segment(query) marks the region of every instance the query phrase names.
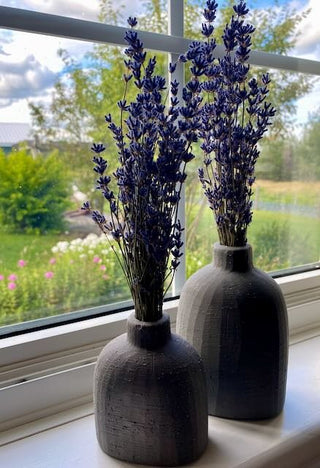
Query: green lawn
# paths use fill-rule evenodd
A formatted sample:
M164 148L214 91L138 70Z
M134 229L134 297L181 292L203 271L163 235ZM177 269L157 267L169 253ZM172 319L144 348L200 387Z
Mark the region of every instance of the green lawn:
M17 270L17 263L20 258L26 261L37 259L40 263L42 258L50 256L51 247L64 237L63 236L50 234L50 235L15 234L1 233L0 231L0 274L5 274L9 272Z

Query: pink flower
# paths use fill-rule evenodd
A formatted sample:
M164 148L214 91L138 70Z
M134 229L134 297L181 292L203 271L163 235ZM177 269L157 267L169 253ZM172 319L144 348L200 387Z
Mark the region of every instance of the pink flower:
M0 275L0 281L4 280L4 276L2 275Z
M55 264L56 263L56 259L55 258L51 258L49 261L50 264Z
M50 279L54 276L54 272L50 271L48 271L44 274L45 278Z
M8 280L10 281L14 281L13 282L17 280L17 275L13 274L11 274L8 276Z
M104 280L109 280L110 279L109 275L106 275L106 274L102 276Z
M8 289L10 290L14 290L16 288L16 284L13 282L9 282L8 285Z
M25 266L26 266L27 262L25 260L21 259L18 261L18 266L22 268Z
M106 270L106 266L105 265L101 265L100 268L103 272L104 271Z
M99 263L100 262L100 258L98 256L94 256L93 261L95 263Z

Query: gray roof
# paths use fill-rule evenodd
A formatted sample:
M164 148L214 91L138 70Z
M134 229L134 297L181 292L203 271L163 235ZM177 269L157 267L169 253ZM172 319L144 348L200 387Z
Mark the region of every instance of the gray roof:
M8 123L0 122L0 147L10 147L18 143L23 141L32 139L31 128L29 124L25 123Z

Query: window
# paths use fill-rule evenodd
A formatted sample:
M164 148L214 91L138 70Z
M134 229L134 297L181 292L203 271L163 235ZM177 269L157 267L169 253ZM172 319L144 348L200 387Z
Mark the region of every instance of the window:
M60 197L63 213L69 212L69 228L38 235L30 229L22 235L0 229L0 301L6 297L14 314L5 314L0 306L2 333L7 337L2 340L1 362L2 366L0 397L8 409L3 419L8 427L31 418L26 412L38 407L40 416L50 404L54 411L90 398L92 369L95 357L105 342L123 331L127 311L105 317L105 312L124 309L129 294L125 291L120 270L89 227L89 237L72 235L72 224L77 222L74 211L78 211L80 199L91 182L75 172L80 169L70 158L87 158L87 173L90 174L90 155L88 149L93 138L103 140L105 134L94 123L107 112L102 108L95 108L91 95L97 82L89 72L98 68L91 52L100 51L99 64L111 58L119 59L124 44L122 23L101 24L89 15L84 22L65 11L45 11L41 2L3 3L0 7L0 110L0 123L28 124L33 133L10 143L1 157L6 164L11 147L15 155L22 153L21 160L36 162L39 151L45 152L45 161L50 161L50 152L59 153L58 161L52 156L53 166L58 163L59 174L64 173L59 164L70 164L78 178L69 187L74 197L64 197L62 185ZM316 48L303 49L304 45L292 52L293 56L256 51L252 53L252 64L278 74L274 86L280 85L282 79L292 83L292 93L299 83L304 86L303 97L294 97L291 102L298 110L292 123L293 130L284 137L278 133L261 148L261 161L258 166L254 205L254 218L249 238L256 251L256 264L283 277L278 280L285 294L290 311L292 333L304 329L313 329L319 320L320 282L319 269L320 229L320 180L316 174L320 157L317 142L318 110L320 106L319 85L320 63ZM182 265L176 276L171 296L177 296L187 276L211 259L211 250L215 229L211 213L201 200L200 187L190 177L180 215L186 218L186 264ZM186 31L190 31L193 22L199 23L198 3L170 0L156 26L157 35L147 30L141 33L145 46L160 53L164 67L170 53L173 59L186 50L188 40L182 37L183 7L185 2ZM83 126L72 115L75 100L70 98L70 115L57 130L53 128L54 113L41 114L40 103L51 104L54 90L57 105L65 90L75 83L87 94L86 98L91 106L91 112L77 100L79 114L87 125ZM97 273L102 290L94 300L86 294L74 292L68 303L54 295L54 284L61 292L68 283L68 290L82 271L92 279ZM39 283L40 299L46 298L45 303L31 310L28 295L37 278ZM15 302L21 277L27 294L21 307ZM89 254L91 259L81 271L74 262ZM35 253L39 256L39 264L34 267L33 276L28 276ZM38 396L53 386L57 391L46 399ZM167 307L172 313L173 323L177 303L173 300ZM182 83L183 70L181 65L177 72ZM28 113L33 103L34 122ZM19 147L21 140L27 143L27 149ZM32 327L33 331L23 335L19 333ZM167 20L171 34L165 34ZM69 153L61 152L61 146L69 149ZM18 399L24 402L25 408L17 404ZM111 83L114 93L120 88ZM272 1L263 0L272 9ZM286 114L291 117L294 113L289 109ZM46 328L57 324L61 326L52 329ZM309 18L317 18L311 10ZM57 49L67 50L58 55ZM61 88L53 88L58 81ZM109 282L108 292L103 286ZM62 205L68 199L68 207ZM309 118L308 110L314 112ZM309 269L310 273L300 273Z
M320 174L318 168L320 157L319 145L316 143L319 127L320 96L317 82L312 75L288 71L284 72L272 69L270 71L277 88L274 92L274 97L281 101L285 90L293 84L302 83L311 89L304 93L303 98L290 103L278 104L278 115L272 129L260 144L260 155L256 167L256 179L253 190L253 219L248 232L248 240L253 247L255 266L276 275L291 268L304 266L308 268L317 266L320 256ZM187 183L186 199L187 223L187 245L186 249L187 277L212 260L212 244L218 241L218 235L213 227L213 213L207 208L207 202L197 181L196 171L192 170ZM252 67L256 76L262 68Z

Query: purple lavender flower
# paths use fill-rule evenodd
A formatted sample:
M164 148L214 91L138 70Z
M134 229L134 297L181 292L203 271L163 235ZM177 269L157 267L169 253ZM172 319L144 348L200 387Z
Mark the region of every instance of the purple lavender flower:
M166 108L165 98L168 93L166 80L155 73L156 57L148 58L136 31L131 29L124 34L128 46L125 50L126 58L124 62L127 70L124 75L125 89L133 83L138 91L135 100L130 103L126 101L126 93L118 105L120 112L120 122L116 123L110 113L105 116L106 123L113 136L118 153L119 165L113 174L106 174L108 167L107 161L100 155L105 149L102 144L95 144L91 147L95 154L93 158L94 170L98 175L96 186L106 200L109 210L109 219L97 210L92 210L88 201L83 208L91 213L93 219L111 242L120 262L127 279L135 305L135 312L138 319L151 321L159 319L162 314L163 297L171 283L173 275L180 262L182 242L181 238L183 229L177 215L182 186L186 178L185 166L194 157L190 147L196 139L197 124L194 117L198 99L191 100L189 110L185 117L181 113L177 96L179 83L173 78L168 85L172 95ZM136 19L129 18L128 24L132 27L136 25ZM180 128L181 118L187 123L184 129ZM203 66L201 56L197 67L202 70ZM175 66L170 65L170 73L174 74ZM114 182L117 188L114 192L110 189Z
M181 61L188 62L192 77L183 91L184 106L181 111L184 121L180 122L180 128L184 129L189 126L197 129L196 134L200 139L204 165L199 171L199 178L210 207L214 212L221 245L242 246L246 244L247 228L252 219L252 201L251 201L255 164L259 154L258 144L270 124L276 110L266 100L270 79L268 74L263 75L261 84L254 78L249 79L249 66L248 61L251 44L251 36L255 28L243 20L249 10L243 0L233 7L235 14L225 28L222 37L226 55L217 59L214 54L216 43L213 37L214 30L213 23L216 16L217 3L211 0L207 0L203 15L205 21L202 25L202 34L206 40L192 42Z

